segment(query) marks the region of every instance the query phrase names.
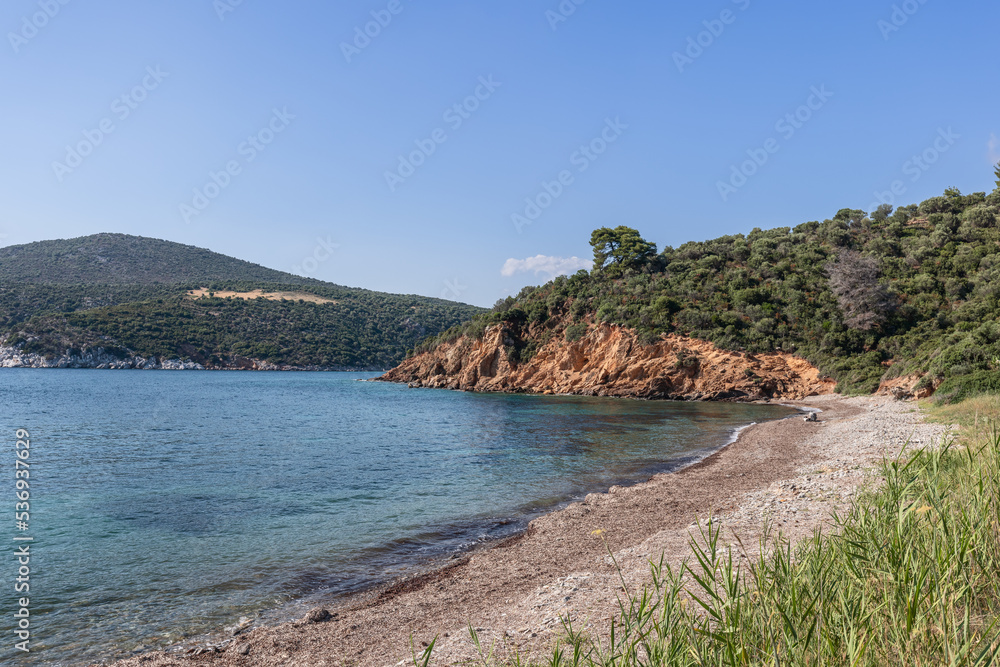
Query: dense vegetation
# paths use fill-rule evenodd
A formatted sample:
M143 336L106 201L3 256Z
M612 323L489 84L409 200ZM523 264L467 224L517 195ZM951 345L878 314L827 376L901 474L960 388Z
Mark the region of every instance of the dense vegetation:
M0 284L88 285L93 284L144 285L190 283L209 281L250 281L280 283L291 285L324 284L318 281L293 275L196 247L162 240L121 234L104 233L73 239L44 241L0 248Z
M418 352L464 334L478 338L491 323L507 322L514 343L507 352L514 361L523 361L552 337L579 338L589 323L606 322L635 328L643 341L652 341L664 333L677 332L713 342L723 348L754 353L780 350L800 354L839 382L840 392L859 393L875 391L881 380L911 374L924 375L924 383L959 396L996 383L1000 364L1000 190L964 195L955 188L922 203L895 209L886 205L871 213L846 208L827 220L685 244L659 253L632 228L598 229L591 240L595 251L595 269L555 280L498 303L492 311L421 344Z
M338 368L387 368L399 362L416 341L468 319L481 310L459 303L414 296L401 296L343 287L279 272L197 248L139 237L105 234L66 241L51 241L0 249L0 342L49 357L86 352L100 347L114 355L188 359L217 368L252 359L281 365ZM298 299L277 300L204 297L196 300L187 296L188 289L242 292L292 292L320 297L332 303L313 303Z
M39 315L60 314L89 309L147 300L179 294L179 287L174 285L158 285L84 284L58 285L0 282L0 330L9 330L19 324Z

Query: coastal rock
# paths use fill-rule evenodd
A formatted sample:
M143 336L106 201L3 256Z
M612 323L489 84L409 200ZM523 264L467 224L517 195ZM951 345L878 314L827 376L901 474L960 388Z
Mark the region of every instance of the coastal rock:
M297 366L281 365L255 359L236 356L228 358L217 364L202 363L189 359L160 359L154 356L146 357L130 353L123 356L112 355L103 348L88 349L81 352L67 351L62 355L50 357L23 351L23 344L18 346L0 346L0 368L55 368L121 370L242 370L265 371L360 371L368 372L383 371L383 368L364 367L360 368L352 367Z
M307 613L303 620L307 623L322 623L327 621L331 618L331 614L327 609L321 608L316 608Z
M509 350L521 339L517 331L503 323L488 328L480 341L463 337L406 360L379 380L406 384L411 387L447 388L468 391L630 397L653 399L699 400L757 400L773 398L794 399L831 394L837 384L801 357L781 352L754 355L717 348L714 344L671 333L650 344L643 344L633 330L610 324L591 325L585 336L569 343L558 329L528 362L513 362Z
M39 354L24 352L22 346L14 347L0 346L0 368L62 368L85 369L110 369L117 370L132 369L155 370L205 370L201 364L188 360L174 359L161 361L154 357L129 356L121 357L110 354L103 347L76 353L69 351L59 356L47 358Z
M875 394L881 396L891 396L899 400L919 400L932 396L941 384L941 379L920 374L912 374L883 381Z

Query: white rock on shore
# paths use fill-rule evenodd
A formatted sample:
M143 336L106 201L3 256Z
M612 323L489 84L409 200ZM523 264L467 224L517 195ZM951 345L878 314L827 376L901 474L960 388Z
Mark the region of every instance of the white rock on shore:
M79 355L66 354L50 359L34 353L26 353L19 347L0 346L0 368L55 368L120 369L163 370L204 370L204 366L195 362L178 359L161 360L154 357L146 358L139 356L120 358L109 354L102 348Z

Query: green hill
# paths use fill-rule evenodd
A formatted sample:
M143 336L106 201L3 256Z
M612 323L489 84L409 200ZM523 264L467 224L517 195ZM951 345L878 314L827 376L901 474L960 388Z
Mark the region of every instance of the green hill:
M595 321L624 325L640 332L640 340L651 342L664 333L676 332L712 342L725 349L751 352L784 351L801 355L839 383L839 391L855 393L873 392L883 381L910 376L922 388L956 398L976 389L1000 389L1000 187L992 193L961 194L956 188L920 204L895 209L886 205L871 213L846 208L827 220L689 243L659 252L629 227L594 231L595 270L561 278L497 304L492 311L421 344L418 352L460 336L481 337L487 325L505 321L509 331L508 358L517 364L529 363L536 349L554 339L575 340Z
M0 341L19 350L52 358L68 354L79 356L101 347L122 358L134 356L183 359L218 368L246 366L248 359L289 366L316 366L332 368L386 368L398 362L415 342L472 317L483 309L444 300L389 294L339 286L278 271L196 247L153 239L117 234L101 234L68 240L46 241L0 249ZM188 293L203 288L210 294L201 296ZM258 292L269 294L270 298L251 298ZM236 295L220 298L223 291Z
M105 233L65 240L50 240L0 248L0 284L13 283L72 285L87 284L142 285L193 283L208 281L249 281L290 284L323 284L317 281L293 275L196 247L157 239L121 234Z

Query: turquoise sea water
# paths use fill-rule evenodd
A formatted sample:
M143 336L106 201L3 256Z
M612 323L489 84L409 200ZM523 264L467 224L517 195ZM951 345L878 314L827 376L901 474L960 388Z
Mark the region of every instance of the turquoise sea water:
M30 370L2 369L0 373L0 447L3 475L0 484L0 535L8 557L0 561L2 604L0 662L27 665L73 665L125 655L232 625L242 616L275 618L293 601L329 600L422 566L483 541L513 534L531 517L580 496L689 462L727 443L738 427L792 413L782 406L650 402L592 398L480 395L357 381L373 374ZM15 536L31 535L31 654L14 650ZM22 427L31 433L31 514L28 532L17 531L14 519L15 430Z

